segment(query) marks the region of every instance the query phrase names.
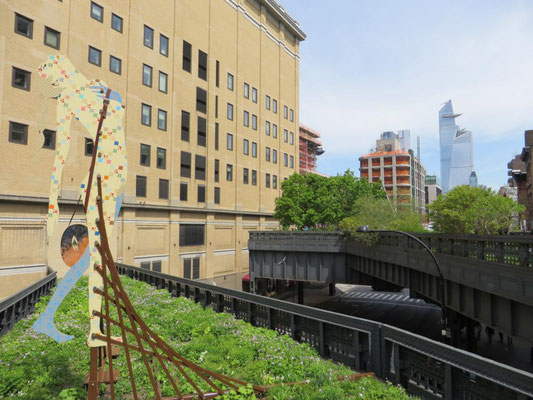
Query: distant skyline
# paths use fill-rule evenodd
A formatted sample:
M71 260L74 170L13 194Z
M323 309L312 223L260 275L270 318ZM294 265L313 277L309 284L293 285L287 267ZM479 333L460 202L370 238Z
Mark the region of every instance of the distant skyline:
M300 46L300 122L320 132L326 153L318 158L318 170L331 175L351 169L358 173L358 157L370 149L381 132L409 129L414 140L421 135L421 158L428 174L440 174L438 113L443 103L451 99L455 109L463 113L458 125L473 132L474 166L480 184L498 188L507 182L507 162L522 150L524 131L533 127L531 94L533 89L533 28L529 19L533 12L533 2L516 0L502 1L483 0L439 2L435 0L412 0L408 2L385 0L378 2L343 0L327 3L317 0L279 0L280 4L296 19L308 37Z

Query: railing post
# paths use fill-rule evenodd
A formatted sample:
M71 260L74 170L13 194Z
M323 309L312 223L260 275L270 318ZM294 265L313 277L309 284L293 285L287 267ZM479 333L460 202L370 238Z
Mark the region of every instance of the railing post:
M181 295L181 283L179 282L176 283L175 293L175 297L180 297Z
M446 363L445 366L445 372L444 393L444 399L447 400L453 400L453 379L452 368L453 368L450 364Z
M217 294L217 312L220 313L224 312L224 295L220 294Z
M268 320L268 328L270 329L274 329L274 325L273 316L274 311L273 309L269 307L267 312Z
M324 327L324 323L321 321L318 322L319 338L319 353L321 357L324 357L325 355L325 346Z
M211 299L211 291L207 290L205 290L204 297L204 307L208 307L210 303Z
M290 323L291 333L291 337L296 340L297 337L296 332L296 323L295 316L292 312L290 315Z

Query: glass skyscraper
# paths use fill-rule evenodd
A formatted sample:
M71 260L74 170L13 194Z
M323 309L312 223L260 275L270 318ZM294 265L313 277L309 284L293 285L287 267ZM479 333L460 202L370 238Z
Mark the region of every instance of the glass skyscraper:
M472 132L460 128L456 124L455 119L463 114L454 114L451 99L443 105L439 112L440 160L442 188L445 194L455 186L471 184L470 177L473 171L473 157Z

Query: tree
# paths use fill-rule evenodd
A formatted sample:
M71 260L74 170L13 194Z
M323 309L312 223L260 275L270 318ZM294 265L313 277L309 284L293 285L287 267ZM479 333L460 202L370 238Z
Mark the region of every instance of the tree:
M294 174L281 184L282 196L276 200L274 217L278 219L285 230L292 226L301 229L305 227L314 228L327 228L332 229L336 228L342 219L354 214L355 210L355 203L358 198L366 196L383 199L387 196L379 184L369 182L365 179L357 179L352 171L347 170L344 174L332 177L326 177L315 174L308 174L304 175Z
M500 196L490 188L482 187L457 186L445 195L440 195L429 207L429 218L432 222L435 231L441 233L470 234L496 234L507 233L518 227L517 216L524 212L525 208L510 198Z

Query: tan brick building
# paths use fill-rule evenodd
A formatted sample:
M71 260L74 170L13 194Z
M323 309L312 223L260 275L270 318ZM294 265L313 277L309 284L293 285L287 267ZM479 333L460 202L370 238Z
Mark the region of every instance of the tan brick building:
M202 278L220 276L245 270L248 266L247 239L249 230L274 229L279 225L272 217L275 199L280 193L280 182L296 171L298 164L298 130L299 42L306 38L296 22L274 0L97 0L5 0L0 3L0 156L0 268L12 270L22 265L50 265L62 275L67 269L60 257L60 238L72 215L79 196L79 186L89 167L92 149L88 133L76 122L72 123L71 147L61 182L60 223L47 245L45 220L51 168L54 158L55 101L43 99L33 83L37 67L51 54L65 55L87 78L100 78L121 95L126 106L125 126L128 156L128 183L113 243L117 260L175 275ZM42 100L47 102L47 132L39 133L36 123ZM79 207L72 223L81 223L85 220Z

